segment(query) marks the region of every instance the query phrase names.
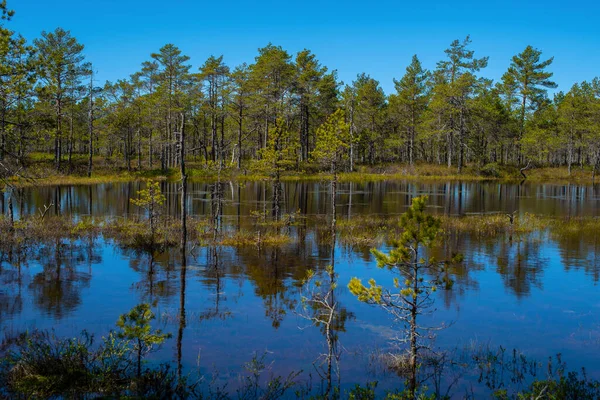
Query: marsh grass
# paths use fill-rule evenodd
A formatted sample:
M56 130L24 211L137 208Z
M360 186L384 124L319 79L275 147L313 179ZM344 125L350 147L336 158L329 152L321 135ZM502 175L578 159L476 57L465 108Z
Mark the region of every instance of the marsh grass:
M28 180L20 179L12 179L11 181L15 186L22 187L60 185L60 186L69 185L92 185L106 183L112 183L129 182L148 179L159 180L164 180L175 179L176 175L174 171L148 170L139 172L129 172L125 171L119 172L112 171L100 172L96 172L90 177L82 175L47 173L47 171L31 171L29 175L33 178Z
M488 165L481 167L474 165L464 167L462 173L458 174L456 168L443 165L431 164L416 164L412 166L404 164L385 164L377 166L358 166L355 171L340 173L338 177L339 182L374 182L387 180L428 181L479 181L490 180L506 182L520 182L524 179L517 167L512 166ZM554 182L558 183L573 182L592 182L592 172L590 168L578 169L573 169L570 176L566 167L541 167L527 170L527 182ZM257 170L239 170L232 168L225 169L218 172L197 165L191 169L191 178L197 181L214 180L219 176L224 179L228 179L240 181L269 181L270 177ZM306 181L331 181L332 175L326 172L320 172L318 168L309 164L304 166L299 170L289 170L282 173L280 179L285 182Z
M95 156L92 177L87 177L87 156L73 155L71 167L65 162L63 169L57 172L55 169L53 156L45 153L31 153L26 161L28 179L14 177L9 181L15 185L21 187L55 185L85 185L118 182L127 182L151 178L156 180L173 179L178 175L178 170L172 168L167 170L146 168L140 170L127 168L113 158Z
M96 221L85 219L77 221L70 217L48 216L42 219L38 216L29 216L15 220L14 225L11 225L10 220L5 216L0 215L0 249L6 252L25 252L29 247L41 245L49 243L56 243L66 240L73 240L96 237L101 231L101 224Z
M507 214L501 213L493 214L471 215L457 217L447 216L442 216L442 224L443 230L447 233L470 234L480 239L487 238L495 238L501 235L510 235L519 236L546 229L550 227L553 219L550 217L542 217L527 213L521 216L515 215L513 219Z
M92 398L165 399L213 398L226 399L234 398L251 400L280 398L295 386L300 372L292 372L285 377L274 373L272 365L266 358L266 354L255 354L237 377L240 386L235 393L226 391L224 387L216 387L214 380L206 379L199 372L183 375L175 372L170 364L147 365L139 376L136 371L135 352L131 342L112 332L98 340L84 331L79 336L67 338L59 337L52 331L30 331L4 338L0 345L0 398L28 398L32 399L59 398L79 399Z
M55 173L53 165L53 159L46 154L35 153L30 156L28 174L32 179L12 179L12 183L21 187L36 185L96 184L114 182L127 182L145 179L172 180L178 179L178 172L174 169L163 170L155 169L129 170L112 158L94 157L94 171L92 177L87 177L87 157L73 158L73 169ZM339 182L374 182L388 180L395 181L474 181L493 180L507 182L520 182L523 178L516 166L487 165L482 167L475 165L465 167L462 173L458 174L456 168L433 164L416 164L411 166L406 164L383 164L378 166L358 166L356 171L341 173L338 177ZM189 161L188 166L189 181L210 182L222 179L244 182L271 181L270 177L259 170L251 169L239 169L230 166L220 169L213 165ZM527 170L527 181L533 182L578 183L592 182L592 172L590 168L573 168L570 176L566 167L541 167ZM331 181L332 175L318 170L317 166L310 164L303 164L299 170L289 170L283 172L280 179L284 182L311 181Z
M400 216L386 217L378 215L358 215L349 219L339 219L336 224L337 232L337 237L341 244L347 245L356 248L365 248L376 247L381 245L400 234Z
M212 372L212 376L202 376L199 370L185 375L177 374L171 364L146 365L140 377L136 376L133 348L129 341L121 339L113 332L98 340L84 331L76 337L58 337L53 331L31 331L4 337L0 344L0 398L62 398L201 399L205 398L258 400L292 397L310 399L326 398L319 393L319 381L303 383L299 370L284 376L275 374L275 364L267 359L267 353L254 353L251 359L241 366L241 372L227 379L238 389L230 388L220 380L219 371ZM467 399L483 398L512 399L594 399L600 397L600 382L589 378L585 370L573 371L568 369L560 354L543 362L532 359L516 349L496 348L475 343L449 352L428 354L423 358L420 368L425 378L419 389L418 399L450 398L454 394ZM366 399L411 399L399 380L397 389L384 393L376 394L376 383L368 383L364 386L357 385L349 392L333 398ZM401 377L406 376L407 358L401 354L379 352L370 355L372 362ZM473 380L481 385L476 393L470 390ZM461 387L468 388L466 392Z
M566 238L579 239L583 236L587 239L600 237L600 218L596 217L573 217L569 218L558 218L551 223L551 233L554 238Z
M149 222L145 219L135 218L119 218L109 220L103 224L102 231L105 238L113 240L121 246L131 249L151 253L158 252L160 253L177 246L179 242L181 227L181 222L176 218L161 216L158 221L154 235L152 233Z
M42 219L37 216L29 216L15 221L14 227L12 227L8 218L0 215L0 235L4 238L0 242L0 248L6 251L24 251L30 247L42 245L48 243L56 243L66 240L92 239L101 235L106 239L112 240L119 245L131 249L151 252L155 251L162 252L177 245L180 233L180 220L168 217L161 217L160 223L153 238L147 220L136 218L84 218L78 219L68 216L48 216Z
M5 250L14 249L24 245L48 243L59 240L74 240L102 236L124 247L144 251L165 251L178 245L180 236L181 222L175 217L161 216L153 240L148 221L141 216L96 218L87 217L76 219L69 216L47 216L43 219L33 215L16 220L12 230L7 216L0 216L0 233L3 239L0 243L0 247ZM540 216L528 213L514 216L513 224L508 215L502 213L490 214L457 216L441 216L444 235L468 235L479 240L496 239L501 237L522 238L535 232L549 231L553 239L567 239L594 238L600 236L600 218L590 217L558 217ZM237 247L258 246L276 247L296 243L299 239L299 230L314 230L319 244L326 245L331 243L330 226L325 216L304 217L298 214L286 214L276 221L258 214L252 216L256 229L222 230L216 235L213 221L208 218L188 217L188 225L195 228L188 230L188 239L201 246L218 245ZM399 223L400 216L358 215L349 219L338 219L336 227L336 240L342 245L357 249L367 249L392 243L402 232Z
M237 232L230 233L221 238L219 242L220 245L235 247L255 246L258 247L278 247L292 243L294 241L291 236L274 232L261 233L260 231L253 232L247 231L235 231Z

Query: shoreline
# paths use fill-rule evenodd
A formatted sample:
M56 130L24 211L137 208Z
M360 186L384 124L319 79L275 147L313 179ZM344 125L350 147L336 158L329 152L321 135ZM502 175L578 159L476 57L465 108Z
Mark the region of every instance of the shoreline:
M455 166L451 168L428 164L413 165L393 165L369 167L359 167L357 171L340 173L338 177L338 182L414 181L439 182L474 182L523 183L527 182L563 184L595 184L598 180L592 180L592 170L575 168L570 176L566 167L546 167L534 168L527 171L527 179L523 179L516 167L503 167L491 175L482 173L480 169L471 166L466 168L461 174L457 174ZM179 180L179 172L176 168L165 171L158 169L135 171L113 171L99 168L98 172L89 177L75 173L69 174L54 173L46 175L37 168L31 172L30 179L14 178L9 181L17 188L36 186L91 185L95 184L119 182L134 182L148 179L174 181ZM222 180L245 182L267 181L271 180L268 174L246 170L226 169L219 174ZM330 181L333 175L324 172L286 171L280 177L281 182L314 181ZM213 182L219 179L218 171L191 166L188 170L188 182ZM43 171L51 170L51 167L45 167Z

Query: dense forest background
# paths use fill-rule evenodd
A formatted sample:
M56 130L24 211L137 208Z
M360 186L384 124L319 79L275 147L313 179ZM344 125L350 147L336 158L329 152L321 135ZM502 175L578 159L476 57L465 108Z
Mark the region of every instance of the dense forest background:
M600 162L600 80L596 77L549 96L548 89L556 89L551 70L553 59L530 45L514 57L498 83L484 77L488 58L470 51L470 37L452 41L433 71L425 70L416 55L395 83L396 92L386 96L378 81L363 72L351 83L341 83L334 71L320 64L316 55L305 49L293 55L273 43L259 49L253 62L232 67L225 64L222 56L211 56L198 68L173 44L167 44L149 56L136 73L115 82L98 83L94 77L94 66L84 58L84 45L61 27L30 42L9 28L14 13L3 0L0 33L0 161L5 177L35 159L52 160L57 171L73 172L78 168L91 175L95 158L119 169L166 169L179 166L181 156L206 169L236 168L251 169L267 156L275 157L277 168L300 170L329 167L314 162L320 127L338 110L342 111L349 141L343 169L351 172L357 164L368 165L387 163L429 163L455 167L459 174L465 165L475 165L552 166L587 167L595 171Z

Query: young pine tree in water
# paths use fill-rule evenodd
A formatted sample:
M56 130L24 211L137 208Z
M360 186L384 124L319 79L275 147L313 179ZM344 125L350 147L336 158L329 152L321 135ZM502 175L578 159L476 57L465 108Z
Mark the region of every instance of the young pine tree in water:
M169 334L164 334L160 329L153 331L150 322L156 318L148 303L143 303L136 306L127 313L121 315L116 324L121 330L118 334L118 338L126 339L133 342L133 347L137 356L137 373L138 379L141 375L141 367L142 357L151 351L154 345L159 345L172 336Z
M157 221L160 215L160 210L166 199L160 188L160 182L148 180L146 189L138 191L138 198L130 200L132 204L142 208L147 211L150 225L151 237L154 243Z
M403 326L404 330L400 340L407 347L408 355L407 366L408 382L408 391L413 398L418 386L417 375L419 367L418 357L420 352L428 349L428 340L436 328L421 325L418 317L432 312L433 294L441 283L448 285L450 281L439 279L448 264L460 262L463 258L459 255L453 257L451 261L440 262L431 257L427 259L427 251L432 249L440 232L441 219L425 214L427 196L413 198L411 206L401 219L401 225L404 230L394 249L387 254L375 249L371 250L380 268L388 268L400 276L393 279L393 288L385 288L379 285L371 278L366 286L357 278L353 278L348 285L349 289L360 301L381 307L393 315Z
M322 165L329 168L332 175L331 184L331 203L332 217L331 222L332 232L335 232L336 218L336 203L338 175L343 169L349 160L349 155L348 151L352 140L349 126L344 119L344 113L340 108L328 117L328 119L317 129L316 136L316 145L311 154L312 158Z

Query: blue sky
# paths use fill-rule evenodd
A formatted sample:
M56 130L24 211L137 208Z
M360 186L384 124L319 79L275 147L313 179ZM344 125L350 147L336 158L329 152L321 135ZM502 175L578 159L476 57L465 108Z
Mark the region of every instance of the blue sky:
M165 43L173 43L190 56L194 71L211 55L224 55L226 64L234 66L242 62L252 62L259 48L270 42L282 46L291 53L307 48L314 52L323 65L337 70L340 79L349 84L359 72L366 72L379 81L387 94L393 91L393 78L400 78L413 54L417 54L427 68L432 69L452 40L471 35L476 56L490 56L490 62L483 75L498 80L510 63L510 58L529 44L542 50L544 55L556 57L551 69L560 90L568 90L573 83L600 76L600 2L584 1L513 1L425 1L417 2L387 1L275 1L246 1L232 0L217 2L182 0L159 1L125 0L8 0L9 7L17 12L8 26L24 35L29 41L38 36L42 30L53 30L59 26L69 30L84 45L87 59L93 62L100 81L123 78L136 71L141 63Z

